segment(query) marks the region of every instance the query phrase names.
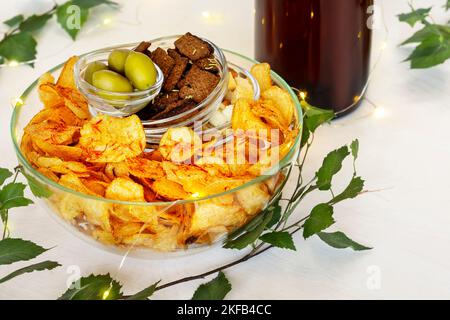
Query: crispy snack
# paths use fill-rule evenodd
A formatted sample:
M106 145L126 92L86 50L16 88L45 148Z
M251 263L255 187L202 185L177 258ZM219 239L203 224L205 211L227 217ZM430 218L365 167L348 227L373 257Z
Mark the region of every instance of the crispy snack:
M248 99L238 99L234 107L232 118L231 122L233 130L268 130L269 128L266 123L263 122L260 118L255 115L252 111L253 106L258 103L252 100Z
M172 251L193 244L210 243L219 236L241 226L265 208L285 177L282 173L278 173L264 181L236 190L240 186L266 172L290 151L299 131L294 125L295 107L288 93L272 84L270 80L270 67L264 64L256 65L252 70L262 89L260 101L253 101L253 89L248 81L239 77L232 71L230 75L228 104L234 104L230 129L216 137L202 138L190 128L171 128L162 137L158 150L144 152L146 142L144 129L138 117L114 118L103 115L91 119L86 99L76 90L73 78L73 67L78 58L73 57L68 60L56 82L50 74L43 75L39 82L39 94L45 108L34 116L25 128L21 143L21 150L31 165L40 173L63 186L84 194L115 200L140 203L128 204L93 199L55 189L47 201L62 217L103 243L119 246L145 247L163 251ZM222 138L233 138L225 143L223 148L218 148L217 144ZM189 43L181 41L177 45L187 51ZM169 56L177 62L176 52L168 51ZM271 132L274 128L281 133L278 139ZM173 74L177 67L176 63L168 73ZM217 195L209 199L201 199L212 195ZM178 201L200 199L193 202ZM147 206L141 202L153 202Z
M72 56L65 64L58 79L56 84L59 86L76 90L76 87L74 77L74 67L77 61L78 61L78 57L76 56Z
M136 183L130 179L122 178L117 178L112 181L110 185L107 187L105 195L106 198L119 200L126 201L145 201L143 188L140 184Z
M251 72L252 74L256 79L260 87L261 92L263 92L270 88L272 86L272 82L270 74L270 65L267 63L259 63L261 64L256 64L251 68Z
M79 140L80 147L85 150L87 156L86 161L91 162L99 162L103 163L114 162L120 162L139 155L143 152L146 144L145 135L142 125L138 117L134 115L126 118L115 118L104 115L100 115L85 123L80 132L81 136Z
M294 118L295 110L295 105L290 96L287 92L276 86L271 86L266 90L262 92L261 96L262 100L266 103L270 103L275 106L280 113L279 119L286 125L289 126Z
M159 150L164 159L179 163L184 162L191 159L195 153L202 149L202 142L200 138L192 129L185 127L181 127L179 128L170 128L162 137L160 141Z

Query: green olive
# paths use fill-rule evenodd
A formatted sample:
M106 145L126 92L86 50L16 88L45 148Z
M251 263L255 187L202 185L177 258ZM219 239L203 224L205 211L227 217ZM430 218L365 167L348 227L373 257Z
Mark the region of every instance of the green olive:
M89 65L87 66L84 74L84 78L88 83L92 84L92 76L96 71L103 70L107 69L106 63L105 65L104 63L97 61L87 64Z
M146 55L142 53L131 51L128 56L125 63L125 75L131 82L134 87L139 90L145 90L149 88L155 84L157 74L155 66L152 60Z
M133 88L128 79L117 73L113 71L109 70L101 70L95 72L92 77L92 82L95 87L103 90L121 93L128 92L132 92ZM128 96L119 96L111 94L99 93L99 95L105 99L109 99L122 100L128 99Z
M108 58L108 65L111 70L118 72L123 74L124 72L125 60L126 62L127 57L130 52L130 50L124 49L116 49L118 50L113 50L110 54Z

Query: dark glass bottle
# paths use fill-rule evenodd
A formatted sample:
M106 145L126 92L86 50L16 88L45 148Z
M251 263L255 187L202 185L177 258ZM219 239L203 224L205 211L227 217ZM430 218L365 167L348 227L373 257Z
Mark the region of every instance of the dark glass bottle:
M306 93L306 99L310 104L320 107L334 109L338 115L342 115L352 110L358 106L365 91L369 75L371 43L372 33L370 27L370 17L373 12L373 0L255 0L255 53L258 60L270 63L273 70L280 74L290 85Z

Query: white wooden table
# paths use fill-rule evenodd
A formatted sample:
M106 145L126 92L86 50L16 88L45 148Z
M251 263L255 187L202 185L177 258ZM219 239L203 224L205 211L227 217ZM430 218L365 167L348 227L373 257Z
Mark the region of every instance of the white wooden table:
M375 110L367 101L357 112L320 129L306 171L312 175L328 151L359 138L361 149L358 167L369 189L384 189L341 204L335 210L337 223L334 228L344 231L355 240L374 247L374 250L360 253L329 248L316 237L306 241L296 237L297 252L273 250L226 272L234 287L228 299L329 299L450 298L450 135L450 63L431 70L411 71L403 61L409 50L396 46L411 33L407 25L399 23L395 15L408 10L407 0L381 2L389 31L386 49L373 75L367 97L379 107ZM53 19L39 37L39 57L34 69L28 67L4 68L0 70L0 166L13 168L17 163L9 135L9 125L11 113L10 101L43 72L72 55L115 44L130 42L189 31L212 39L222 47L253 56L253 0L135 0L122 2L122 11L95 10L91 19L79 35L79 40L72 42ZM54 270L24 275L0 286L0 299L54 299L63 293L75 267L83 274L110 272L123 283L125 293L132 293L157 280L168 281L212 268L237 257L243 253L217 248L195 256L169 260L148 260L128 259L122 269L117 273L121 257L97 249L69 234L38 206L11 210L12 236L32 240L47 247L57 246L43 256L58 261L64 266ZM20 0L3 5L0 15L2 21L18 13L33 13L47 10L53 1ZM155 299L188 299L201 281L194 281L156 293ZM305 214L319 199L314 194L296 214ZM0 274L4 274L24 264L0 267ZM428 0L429 5L441 6L444 1ZM347 182L348 174L337 180L342 187ZM379 35L374 45L376 50L380 49ZM446 21L438 12L436 18Z

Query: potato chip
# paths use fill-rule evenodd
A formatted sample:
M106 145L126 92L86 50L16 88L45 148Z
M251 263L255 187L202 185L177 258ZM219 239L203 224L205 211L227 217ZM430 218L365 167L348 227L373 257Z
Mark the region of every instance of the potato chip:
M231 104L235 104L237 100L242 99L248 99L253 100L254 96L253 86L251 84L248 79L245 79L239 77L235 79L236 83L236 87L231 96Z
M263 93L272 86L271 76L270 75L270 65L267 63L262 63L258 64L255 64L251 69L251 74L254 76L258 83L260 88L261 93Z
M124 162L116 162L114 163L107 163L104 170L105 174L109 179L113 180L116 178L121 177L125 178L129 176L129 170L128 165Z
M74 77L74 67L77 61L78 61L78 57L77 56L73 56L67 60L65 64L57 81L57 85L60 86L73 89L77 89L76 88Z
M86 161L91 162L120 162L140 155L144 150L146 143L145 133L139 118L135 115L125 118L115 118L104 115L100 115L85 123L80 132L81 136L79 140L79 144L86 152L87 156Z
M70 126L76 126L81 127L83 123L81 119L76 116L72 111L63 105L58 106L53 108L46 108L42 110L32 118L28 125L33 124L39 123L45 121L51 121L56 123L63 124Z
M232 73L230 72L229 71L229 75L228 90L231 91L232 91L236 89L237 85L235 78L234 78Z
M236 197L242 207L248 215L254 215L264 208L270 199L270 195L266 186L262 182L257 184L251 185L236 192Z
M54 84L55 82L55 80L52 74L48 72L47 72L42 75L41 76L38 81L38 86L45 84L49 84L47 83Z
M164 172L162 168L161 162L150 160L143 158L133 158L126 160L126 164L128 168L128 172L132 175L139 178L154 179L152 180L158 179L164 177Z
M53 144L60 145L67 145L77 143L80 133L80 127L73 126L69 126L63 123L59 123L47 120L37 123L30 124L25 127L24 131L34 138L38 138Z
M192 157L201 150L202 146L202 142L199 136L191 129L187 127L181 127L177 128L169 128L165 134L161 138L159 146L159 150L164 159L179 163L191 160Z
M261 97L264 102L269 102L276 107L280 111L283 118L283 123L289 126L294 118L295 109L295 105L289 93L282 89L276 86L271 86L266 90L261 93Z
M139 202L145 201L143 187L139 184L135 183L133 180L124 178L115 178L111 183L106 190L105 197L107 198L125 201L141 201Z
M190 194L186 192L180 184L170 180L166 178L160 178L153 182L152 186L152 190L156 193L157 196L171 200L177 200L189 198Z
M69 160L76 161L81 161L83 158L83 151L81 148L73 146L57 145L52 144L48 142L38 138L34 138L32 141L35 148L39 150L43 153L49 156L53 156L58 157L64 160L71 161Z
M256 104L252 100L246 99L239 99L236 103L233 110L232 118L231 122L233 130L268 130L268 126L258 117L253 114L252 110L253 104Z
M190 229L190 233L199 236L211 229L217 227L233 228L241 225L246 221L247 217L246 213L239 205L229 206L223 206L208 200L204 200L195 204L195 212L192 218L192 223Z
M70 88L58 87L58 93L63 97L65 106L71 110L77 117L84 120L90 118L90 114L88 108L88 103L85 97L78 91L74 89Z
M40 99L43 103L45 108L53 108L64 104L64 99L59 93L56 86L52 83L44 83L40 85L39 84L38 90Z

